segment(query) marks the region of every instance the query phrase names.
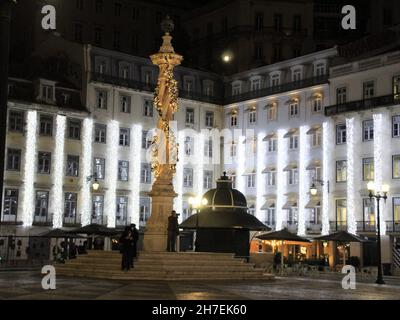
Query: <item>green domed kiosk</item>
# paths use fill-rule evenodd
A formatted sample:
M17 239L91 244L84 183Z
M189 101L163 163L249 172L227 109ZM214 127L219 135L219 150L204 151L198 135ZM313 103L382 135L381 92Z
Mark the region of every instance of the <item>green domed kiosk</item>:
M207 204L202 205L198 212L181 223L180 228L185 229L196 230L196 251L202 252L235 253L236 256L249 256L250 236L250 231L269 231L270 229L256 218L248 213L247 201L244 195L239 191L232 188L232 182L224 171L224 175L217 181L217 187L208 191L203 195L202 202Z

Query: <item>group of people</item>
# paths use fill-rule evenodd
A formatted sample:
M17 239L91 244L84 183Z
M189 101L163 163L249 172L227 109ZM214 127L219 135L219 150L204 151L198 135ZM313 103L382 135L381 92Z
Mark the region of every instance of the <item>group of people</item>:
M87 241L82 242L82 239L79 244L80 245L76 245L74 240L73 239L69 239L69 241L62 241L60 244L56 243L53 247L52 251L53 255L53 260L59 262L63 263L68 259L75 259L77 255L86 254L87 254Z
M127 226L121 236L119 240L120 247L120 251L122 255L121 269L124 271L127 271L134 267L134 259L137 255L137 242L139 238L139 233L137 229L135 224L131 224L131 226Z

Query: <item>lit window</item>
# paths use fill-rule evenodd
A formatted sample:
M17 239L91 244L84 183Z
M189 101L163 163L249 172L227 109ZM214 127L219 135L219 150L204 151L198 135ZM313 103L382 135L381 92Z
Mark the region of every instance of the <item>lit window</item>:
M347 200L345 199L337 199L336 202L336 224L339 226L346 226L347 224Z
M366 181L370 181L374 180L374 158L366 158L364 159L363 160L363 180Z
M47 152L39 152L38 155L38 173L41 174L50 174L51 162L51 153Z
M75 156L69 155L67 156L66 171L66 176L70 176L77 177L79 176L79 156Z
M342 88L337 88L337 93L336 91L337 99L337 103L338 105L343 104L345 104L347 100L347 88L345 87L340 87Z
M292 117L298 117L299 115L299 105L298 101L294 101L289 104L289 116Z
M347 180L347 161L345 160L341 160L336 162L336 182L346 182Z
M375 86L374 81L363 82L363 99L369 99L373 97L374 97L374 93L375 89L374 88Z
M373 120L368 120L363 122L363 141L372 141L374 138L374 124Z
M394 155L392 158L392 162L393 172L392 177L393 175L393 179L400 179L400 155Z
M277 120L277 108L276 104L272 104L267 106L267 120L269 121L273 121Z

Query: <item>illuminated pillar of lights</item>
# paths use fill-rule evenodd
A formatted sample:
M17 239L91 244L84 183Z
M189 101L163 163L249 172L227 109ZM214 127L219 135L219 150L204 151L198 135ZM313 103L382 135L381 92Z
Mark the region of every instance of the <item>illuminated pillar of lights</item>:
M331 120L328 120L323 123L322 133L323 135L323 162L322 166L323 172L323 179L324 183L323 187L322 208L322 235L328 235L330 226L329 225L329 215L330 209L332 205L332 200L329 191L328 186L328 182L332 182L332 173L331 175L332 167L332 151L334 147L334 137L333 133L334 131L334 127Z
M347 228L349 233L356 234L356 208L357 204L356 187L356 169L358 158L356 150L356 131L355 127L356 125L356 121L355 117L346 119L347 146Z
M56 128L55 145L53 167L53 172L52 179L53 185L51 195L50 203L53 214L53 227L58 228L62 227L63 223L63 193L64 171L65 164L64 155L65 140L66 122L66 117L61 115L57 115L56 120Z
M298 235L306 235L306 215L307 211L306 206L310 199L309 193L310 181L309 173L307 170L307 166L310 160L310 154L309 156L310 149L310 145L307 133L309 126L300 126L300 147L299 154L300 152L299 169L299 192L298 215Z
M282 225L285 215L285 211L282 207L284 206L286 199L286 175L284 171L285 166L287 161L288 143L286 138L284 138L285 132L284 128L277 131L277 143L278 141L277 149L278 147L277 154L277 190L276 213L276 230L278 231L282 229Z
M132 168L132 171L130 175L130 184L131 196L130 203L131 209L128 214L128 221L139 226L140 218L140 187L141 165L141 152L142 130L142 124L137 124L132 126L131 131L131 137L130 160L130 164Z
M238 140L237 151L237 164L236 177L237 181L236 185L236 189L243 193L245 193L245 179L244 174L245 168L246 154L245 136L239 136Z
M81 222L83 226L90 224L91 220L91 205L92 201L91 192L91 182L87 182L87 177L92 175L92 151L93 123L93 119L89 118L85 118L83 122L83 133L82 140L83 144L82 149L82 166L81 189Z
M196 139L195 144L196 144L194 152L195 156L194 162L195 161L194 183L195 187L194 191L197 197L198 196L202 196L203 195L203 191L204 159L204 134L200 132L196 135Z
M119 121L111 120L108 125L107 153L106 166L106 174L107 190L105 194L105 212L107 215L107 226L111 228L115 228L116 210L116 192L118 172L118 163L119 133Z
M178 195L174 199L174 210L179 213L183 212L183 163L185 158L184 153L184 132L180 131L179 131L177 135L178 135L179 150L178 151L178 161L176 167L176 173L173 180L174 188L175 191ZM178 217L180 223L181 221L182 223L182 214Z
M36 135L37 125L37 111L29 111L27 114L27 126L25 152L24 174L23 177L23 200L22 204L23 216L22 218L23 226L28 227L32 226L35 207L34 182L35 182L36 153L37 133Z
M257 138L257 153L256 176L256 216L259 220L264 221L265 215L261 209L264 203L265 188L266 186L265 176L263 172L265 164L265 157L266 153L265 142L262 140L265 136L265 132L261 132L263 133L258 133Z

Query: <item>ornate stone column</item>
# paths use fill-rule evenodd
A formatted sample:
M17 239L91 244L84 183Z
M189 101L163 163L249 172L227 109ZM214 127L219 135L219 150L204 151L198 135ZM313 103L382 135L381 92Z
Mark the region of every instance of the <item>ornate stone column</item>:
M170 35L174 28L174 24L168 16L162 23L162 30L164 31L163 42L159 52L150 57L153 63L159 67L159 74L157 87L154 96L154 106L158 113L159 117L157 127L157 133L153 141L152 152L152 170L155 176L155 180L150 193L152 200L152 206L151 215L147 223L144 238L144 250L154 252L161 251L165 251L167 247L167 233L168 217L173 209L173 200L177 195L174 190L172 181L176 170L176 164L178 160L178 145L176 141L176 132L170 127L170 123L173 119L173 115L178 109L178 89L177 82L174 78L173 71L174 67L180 64L183 59L181 55L176 54L171 44L172 37Z

